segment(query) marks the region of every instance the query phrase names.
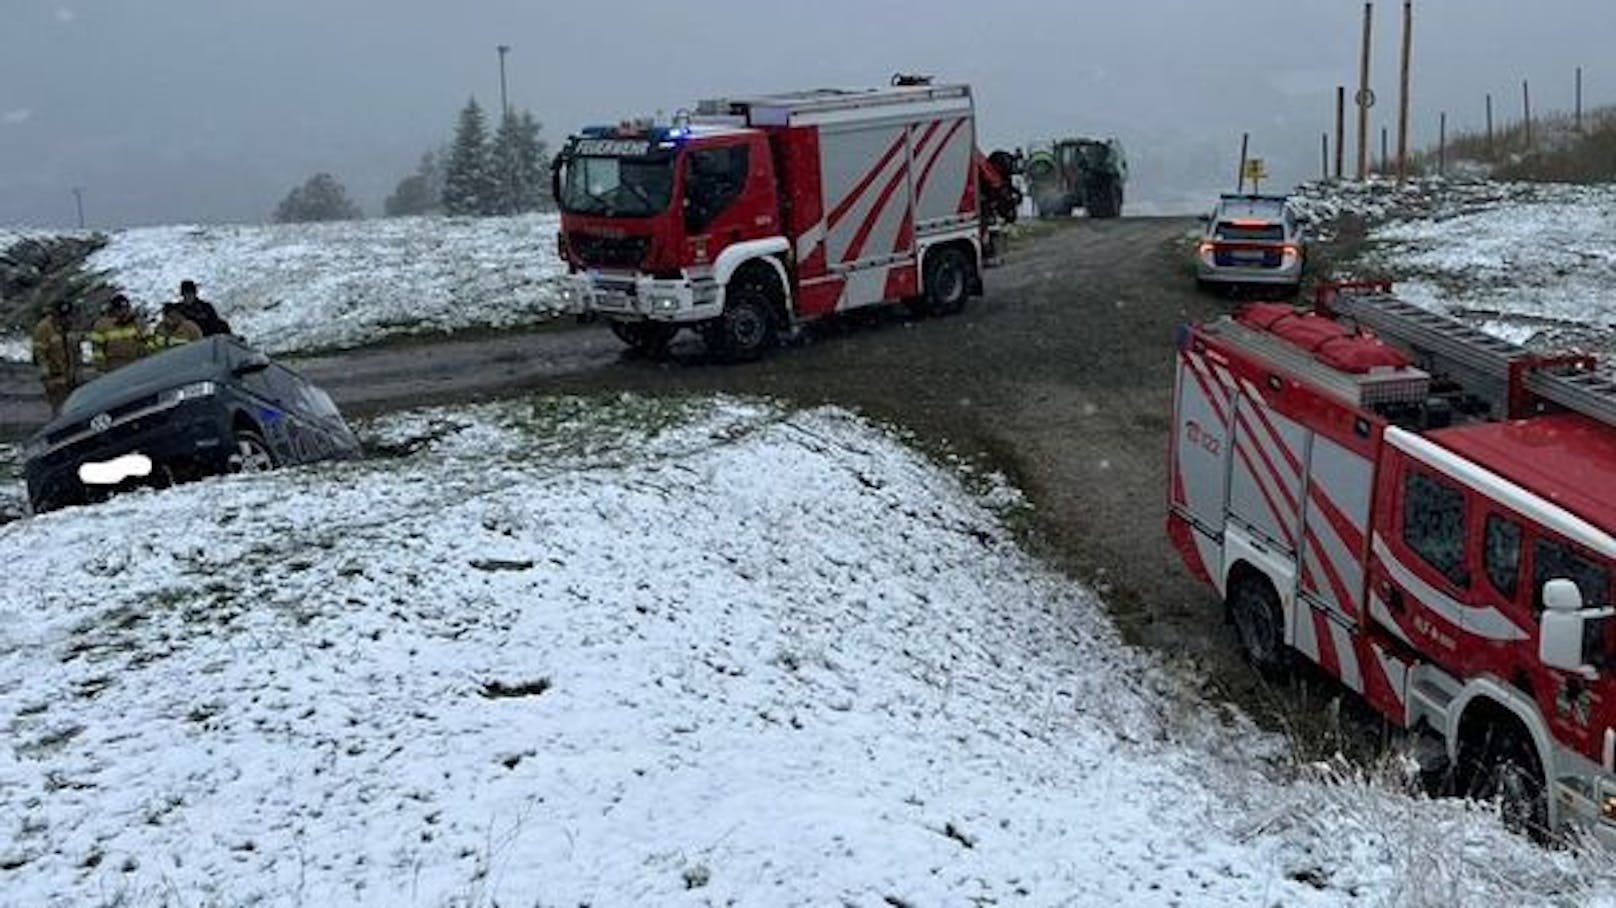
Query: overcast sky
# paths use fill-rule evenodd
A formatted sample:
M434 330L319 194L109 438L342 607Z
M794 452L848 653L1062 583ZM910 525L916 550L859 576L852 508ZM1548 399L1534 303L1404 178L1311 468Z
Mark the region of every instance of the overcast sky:
M600 0L557 4L509 0L0 0L0 225L68 226L75 220L71 188L84 186L87 216L93 227L183 221L262 221L289 187L318 170L336 174L371 214L423 151L447 140L455 113L470 95L498 107L497 43L507 43L510 103L535 111L552 141L582 124L683 107L699 97L778 89L881 84L896 70L927 72L976 87L981 141L991 149L1057 133L1116 134L1128 148L1136 173L1129 197L1177 207L1232 180L1241 131L1252 132L1253 153L1271 161L1276 184L1293 183L1318 171L1320 133L1331 124L1335 84L1355 84L1360 0L1108 0L1104 2L811 0L807 2ZM1521 78L1531 78L1536 107L1570 107L1574 66L1583 65L1588 103L1616 100L1616 63L1607 63L1616 29L1614 0L1416 0L1415 117L1420 139L1434 139L1437 110L1448 109L1453 127L1480 125L1485 91L1495 93L1501 115L1519 116ZM1399 2L1376 2L1376 126L1395 115Z

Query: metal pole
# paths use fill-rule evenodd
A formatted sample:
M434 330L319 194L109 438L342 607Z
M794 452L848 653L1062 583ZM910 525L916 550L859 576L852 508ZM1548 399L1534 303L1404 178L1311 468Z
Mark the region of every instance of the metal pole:
M1445 175L1445 148L1446 126L1447 117L1445 111L1440 113L1439 124L1439 147L1438 170L1439 175Z
M1366 178L1368 169L1370 78L1373 2L1365 2L1364 7L1360 69L1359 91L1356 100L1359 109L1358 124L1358 144L1357 179L1361 181Z
M1387 172L1390 168L1389 145L1389 129L1386 127L1382 127L1380 133L1380 164L1379 171L1383 174Z
M1242 138L1239 169L1237 177L1237 193L1244 193L1246 163L1248 158L1249 138L1249 133L1243 133Z
M77 224L79 229L84 229L86 224L84 215L83 196L83 189L80 187L75 187L71 190L75 198L77 214Z
M1532 122L1529 80L1523 80L1523 102L1525 137L1526 150L1530 150L1533 146L1532 135Z
M1581 133L1583 126L1582 112L1583 108L1583 68L1578 65L1575 76L1575 127L1577 132Z
M1335 140L1334 178L1339 181L1342 177L1345 140L1345 86L1337 86L1336 95Z
M514 213L517 201L514 196L513 178L515 167L509 142L501 141L499 151L503 172L502 189L504 214ZM500 76L501 118L501 132L504 139L509 139L509 108L507 94L505 59L510 49L509 45L502 44L497 46Z
M1321 179L1327 182L1330 178L1330 136L1328 131L1321 133Z
M1493 111L1493 99L1489 92L1486 96L1486 131L1487 155L1489 160L1493 159L1494 155L1494 134Z
M1406 179L1408 144L1409 111L1410 105L1410 65L1412 45L1412 31L1413 25L1412 0L1405 0L1403 10L1403 23L1398 136L1397 178L1400 184Z
M509 109L507 97L507 87L505 61L506 54L511 50L510 46L501 44L497 46L499 62L500 80L501 114L501 122L509 118Z

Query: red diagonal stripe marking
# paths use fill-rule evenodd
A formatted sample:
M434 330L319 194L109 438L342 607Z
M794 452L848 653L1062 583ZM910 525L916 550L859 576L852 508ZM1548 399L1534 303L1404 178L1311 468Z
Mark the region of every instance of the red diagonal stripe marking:
M827 218L827 231L835 226L850 213L859 200L902 149L907 141L908 135L906 130L900 132L898 137L881 157L879 161L840 202Z

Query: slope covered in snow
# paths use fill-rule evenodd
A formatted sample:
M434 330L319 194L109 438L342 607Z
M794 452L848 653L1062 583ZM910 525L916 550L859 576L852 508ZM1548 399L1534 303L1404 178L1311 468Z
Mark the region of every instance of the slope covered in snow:
M33 905L134 904L1077 904L1081 905L1614 904L1601 857L1540 851L1504 833L1485 809L1413 799L1353 780L1289 773L1281 742L1204 708L1155 660L1121 646L1096 598L1021 554L995 515L1015 494L999 486L985 498L866 423L836 410L794 412L741 401L671 403L629 399L541 401L394 416L370 430L378 456L367 462L213 482L20 521L0 528L0 719L9 730L0 763L0 902Z
M1616 285L1616 187L1423 180L1399 188L1387 182L1307 189L1299 206L1321 223L1349 213L1367 220L1366 249L1351 269L1363 277L1389 277L1397 282L1399 295L1428 307L1468 317L1494 333L1524 343L1545 328L1616 328L1616 309L1609 304L1610 288Z
M354 346L400 335L540 323L554 318L559 308L552 280L564 271L556 252L557 215L535 214L512 217L471 219L420 217L312 224L179 226L137 228L111 233L109 244L89 260L153 317L162 303L176 299L180 280L197 280L203 297L214 303L237 331L271 352L309 351ZM17 359L16 341L0 345L0 354Z

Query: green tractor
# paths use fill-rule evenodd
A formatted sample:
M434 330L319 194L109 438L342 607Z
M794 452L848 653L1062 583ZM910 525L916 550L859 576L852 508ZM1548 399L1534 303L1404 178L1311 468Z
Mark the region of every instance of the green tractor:
M1092 218L1113 218L1121 215L1127 174L1127 163L1121 144L1115 139L1094 139L1071 138L1057 140L1041 147L1035 147L1026 158L1025 179L1039 218L1070 216L1076 208L1084 208Z

